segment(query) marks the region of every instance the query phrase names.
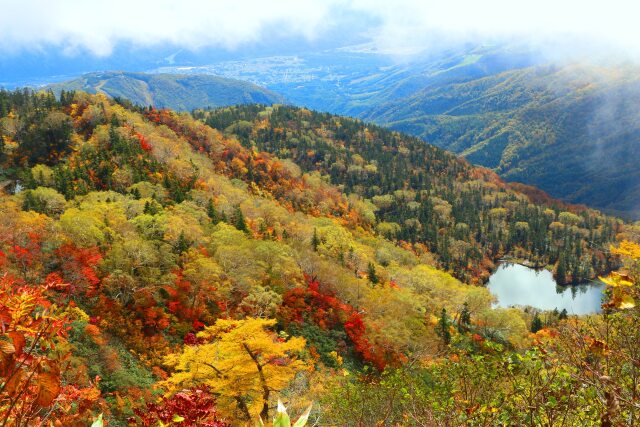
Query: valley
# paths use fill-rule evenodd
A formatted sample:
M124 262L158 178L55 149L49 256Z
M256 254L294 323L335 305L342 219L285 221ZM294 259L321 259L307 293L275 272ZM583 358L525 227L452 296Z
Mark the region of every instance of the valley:
M629 0L548 2L326 1L132 1L88 2L23 0L0 6L0 427L455 427L460 426L611 427L640 426L640 96L638 6Z
M0 298L7 315L25 323L40 318L39 311L19 312L21 299L38 298L55 327L67 328L69 335L47 337L50 346L72 346L68 357L40 351L37 362L55 368L46 380L56 384L55 399L85 399L78 409L55 403L51 415L69 425L85 424L98 404L114 425L154 419L153 392L158 389L216 397L208 419L245 421L269 415L269 401L293 390L287 387L294 378L342 384L326 392L304 387L288 405L296 412L311 401L322 402L330 416L347 424L354 404L340 394L345 387L369 388L373 383L341 377L339 372L375 371L422 390L434 390L402 378L414 371L405 362L439 358L444 350L464 360L467 368L490 369L513 351L522 351L536 363L529 347L530 332L564 327L565 313L528 308L494 307L494 296L483 286L504 256L527 259L547 266L559 283L581 283L620 266L619 252L605 250L621 236L632 235L634 228L594 210L565 204L527 188L524 194L492 173L415 138L352 119L294 107L250 105L198 110L191 114L139 106L101 94L14 91L0 92L3 180L21 180L21 192L1 195ZM468 417L467 409L439 408L436 394L419 404L433 413ZM255 369L254 361L273 372L263 379L253 376L239 388L228 383ZM207 356L221 345L229 350L212 371ZM42 394L43 378L31 387L29 377L21 377L17 386ZM10 337L32 340L40 334L12 328ZM34 417L54 402L37 398L30 416ZM489 363L479 365L472 355L496 352ZM611 309L628 306L629 297L622 295ZM454 376L460 365L438 365ZM517 421L519 410L498 413ZM62 371L66 363L84 367L78 371ZM369 399L363 416L376 415ZM442 375L423 366L419 375ZM266 397L259 392L266 383L273 392ZM582 419L580 413L566 407L573 418ZM564 363L548 369L573 369ZM255 351L274 355L261 360ZM16 288L18 301L7 297ZM39 395L25 394L25 402Z
M250 81L281 93L288 102L316 110L353 116L417 136L430 143L462 155L473 163L490 168L507 180L533 185L568 203L585 204L627 218L635 218L639 199L640 177L634 172L619 173L638 161L637 95L640 85L631 66L612 67L588 66L578 64L548 65L538 52L520 47L500 46L479 46L438 53L428 59L404 59L354 46L337 51L286 57L269 57L247 61L225 62L208 66L188 67L163 67L157 71L214 74ZM611 126L613 119L621 125ZM600 155L606 149L607 156Z

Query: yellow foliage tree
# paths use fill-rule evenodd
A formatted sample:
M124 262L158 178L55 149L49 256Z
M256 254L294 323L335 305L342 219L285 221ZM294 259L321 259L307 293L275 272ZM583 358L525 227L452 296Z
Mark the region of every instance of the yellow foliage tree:
M308 365L296 356L305 346L304 338L294 337L286 340L278 336L272 329L276 322L272 319L248 318L244 320L235 320L221 319L197 335L204 343L185 347L182 352L167 356L166 364L174 369L175 373L162 384L171 391L204 384L208 385L217 396L219 409L238 419L255 420L260 416L264 419L268 419L271 393L283 390L298 372L307 369Z

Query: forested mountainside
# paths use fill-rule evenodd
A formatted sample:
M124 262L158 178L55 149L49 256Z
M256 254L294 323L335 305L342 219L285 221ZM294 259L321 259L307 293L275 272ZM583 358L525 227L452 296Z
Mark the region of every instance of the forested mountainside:
M226 130L219 132L188 114L139 107L91 94L0 92L2 187L0 210L0 416L6 426L46 425L83 426L105 419L110 426L244 426L271 419L281 398L296 419L311 402L310 424L344 426L385 425L614 425L637 420L638 331L637 284L640 246L626 241L608 251L615 233L630 239L638 230L588 209L567 206L551 200L538 204L530 201L545 196L528 189L529 196L514 190L490 173L413 139L352 120L290 108L243 107L199 113L199 117ZM581 262L576 274L593 275L621 256L627 269L610 277L604 315L583 319L556 312L491 307L493 299L486 288L462 283L439 266L472 283L471 272L491 269L481 262L499 254L536 255L539 262Z
M108 71L85 74L75 79L46 86L59 95L61 91L84 91L90 93L102 92L114 98L123 98L139 105L183 111L190 111L195 108L201 108L205 106L216 107L239 104L259 103L268 104L283 102L283 97L271 91L247 82L210 75L151 74L116 71Z
M199 108L255 103L274 104L285 100L304 107L353 116L420 137L432 144L464 156L472 163L490 168L505 180L533 185L568 203L584 204L614 215L635 219L640 205L640 176L633 166L640 160L636 146L640 136L637 114L640 91L637 67L619 64L602 67L581 64L548 65L534 50L513 46L472 46L439 53L421 60L398 62L387 56L360 52L356 48L305 55L258 58L251 61L232 61L194 67L164 67L160 71L186 74L154 74L111 72L89 74L68 82L49 86L57 93L61 90L103 91L111 96L126 98L139 105L150 105L188 111ZM214 76L210 73L247 80L265 86L270 90L246 82Z
M410 95L372 108L362 117L423 138L431 143L463 155L471 162L491 168L508 181L518 181L537 186L554 196L572 203L581 203L629 217L635 217L640 203L640 173L635 166L640 159L637 145L640 140L640 121L638 117L640 88L637 70L631 66L603 67L568 65L564 66L538 66L508 71L467 81L428 86Z
M605 248L619 230L618 222L590 209L568 205L535 192L520 193L525 187L506 184L491 171L475 167L451 154L415 138L356 120L297 108L281 106L270 107L247 105L193 113L209 125L237 138L246 147L269 152L281 158L290 158L306 172L316 172L345 193L366 200L376 219L372 225L379 235L417 247L423 247L435 255L440 266L465 282L473 283L485 281L498 259L506 257L529 260L538 265L551 267L560 283L578 283L610 267Z
M199 108L255 103L271 104L286 101L308 108L353 116L420 137L432 144L464 156L472 163L490 168L505 180L533 185L568 203L584 204L614 215L635 219L640 205L640 176L633 166L640 160L636 146L640 136L637 114L640 85L636 66L615 64L605 67L581 64L540 65L548 63L539 53L529 48L506 46L467 46L434 54L430 57L404 62L383 55L368 53L355 47L311 54L257 58L250 61L225 61L205 66L158 68L163 72L187 74L153 74L116 72L92 73L64 83L49 86L57 93L61 90L103 91L113 97L127 98L136 104L188 111ZM245 80L225 79L212 73ZM246 81L269 87L264 89Z

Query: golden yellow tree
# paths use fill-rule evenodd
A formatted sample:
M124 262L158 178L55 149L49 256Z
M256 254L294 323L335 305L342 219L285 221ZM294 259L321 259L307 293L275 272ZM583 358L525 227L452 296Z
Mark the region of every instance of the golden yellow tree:
M277 335L272 329L276 322L272 319L248 318L244 320L232 320L222 319L198 334L203 343L197 345L185 346L181 353L169 355L166 359L166 364L174 369L174 373L162 384L171 390L191 387L204 384L208 385L217 396L220 409L236 417L248 420L257 419L259 414L263 419L268 419L271 393L280 391L285 388L298 372L308 368L307 364L298 358L298 353L305 348L305 340L296 336L287 340Z

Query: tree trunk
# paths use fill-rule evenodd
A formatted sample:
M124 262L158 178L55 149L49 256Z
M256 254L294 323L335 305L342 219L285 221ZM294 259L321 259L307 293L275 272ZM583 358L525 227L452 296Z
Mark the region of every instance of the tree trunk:
M262 410L260 414L263 420L268 420L269 406L269 402L270 390L266 382L264 375L263 368L259 361L257 357L250 349L246 343L243 343L243 346L254 362L257 368L260 380L263 390L263 406Z

